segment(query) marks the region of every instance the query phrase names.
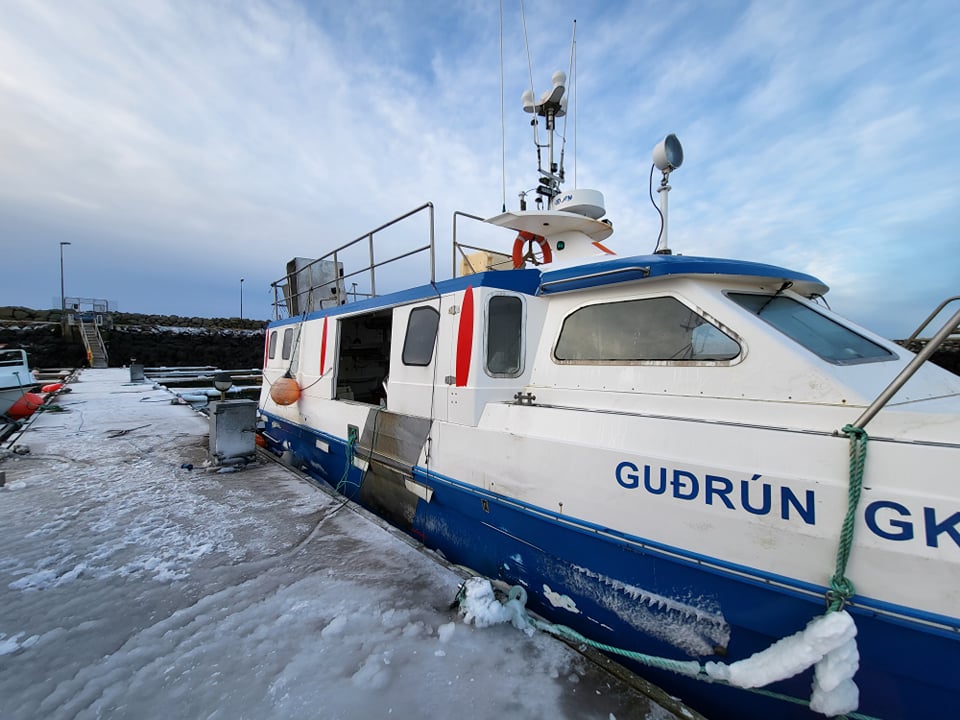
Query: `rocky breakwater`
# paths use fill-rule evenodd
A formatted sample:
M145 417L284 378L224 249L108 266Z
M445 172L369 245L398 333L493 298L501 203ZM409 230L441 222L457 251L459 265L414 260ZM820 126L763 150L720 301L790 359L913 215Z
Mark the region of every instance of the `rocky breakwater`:
M61 310L33 310L28 307L0 307L0 346L5 345L9 347L22 348L27 351L31 367L80 367L86 365L86 355L83 345L68 334L64 336L60 322L61 318Z
M126 313L112 313L104 317L105 323L101 330L108 353L111 367L127 365L133 360L148 366L209 365L226 368L258 368L262 366L265 321L231 318L208 318ZM86 365L86 354L81 341L68 329L64 335L60 310L36 310L20 307L0 307L0 344L25 348L34 367L80 367Z
M112 365L127 365L133 360L147 366L207 365L225 368L261 368L263 361L265 322L235 318L205 318L115 313L113 317L113 328L103 333Z

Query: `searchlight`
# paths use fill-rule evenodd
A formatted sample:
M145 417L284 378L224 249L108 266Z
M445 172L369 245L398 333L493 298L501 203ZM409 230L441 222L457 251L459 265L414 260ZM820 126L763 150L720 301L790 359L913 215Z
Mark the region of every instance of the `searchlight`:
M676 135L671 133L653 148L652 155L654 166L663 173L660 185L657 191L660 196L660 211L662 219L662 228L654 254L673 254L668 245L668 195L671 188L668 182L670 173L680 167L683 161L683 152L681 144Z

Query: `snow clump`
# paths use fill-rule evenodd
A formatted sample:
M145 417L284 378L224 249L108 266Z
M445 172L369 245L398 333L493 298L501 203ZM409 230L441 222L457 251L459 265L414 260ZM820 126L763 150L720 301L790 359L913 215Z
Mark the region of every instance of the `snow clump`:
M499 624L510 623L516 628L531 636L534 632L525 610L524 603L519 599L508 599L504 604L499 601L489 580L473 576L465 581L461 594L460 611L464 616L464 622L482 628Z

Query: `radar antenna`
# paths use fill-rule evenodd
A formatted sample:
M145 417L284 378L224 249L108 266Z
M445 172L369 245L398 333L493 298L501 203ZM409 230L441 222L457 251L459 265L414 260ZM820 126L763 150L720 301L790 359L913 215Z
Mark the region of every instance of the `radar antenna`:
M563 172L554 161L554 138L556 118L565 116L567 108L566 81L568 76L562 71L555 71L552 76L552 88L541 96L539 102L535 102L533 91L528 89L523 94L521 99L524 111L535 115L530 124L537 125L537 117L544 117L547 134L548 164L545 170L540 159L540 146L538 142L538 170L540 174L539 183L535 191L540 198L546 198L547 209L551 209L553 201L560 192L560 185L563 180Z

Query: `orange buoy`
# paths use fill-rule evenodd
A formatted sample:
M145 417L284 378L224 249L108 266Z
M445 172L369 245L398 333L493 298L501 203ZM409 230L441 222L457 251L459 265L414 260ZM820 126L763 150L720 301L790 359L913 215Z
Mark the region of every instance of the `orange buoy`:
M284 375L274 382L271 387L270 394L271 399L278 405L287 406L295 403L299 399L301 390L296 380L288 375Z
M267 442L263 435L258 432L255 436L255 443L258 447L265 448L267 447Z
M22 419L31 416L43 403L44 399L41 395L34 393L25 393L7 410L6 414L12 419Z
M55 383L46 385L41 388L41 392L46 393L53 393L59 390L63 387L63 383Z

